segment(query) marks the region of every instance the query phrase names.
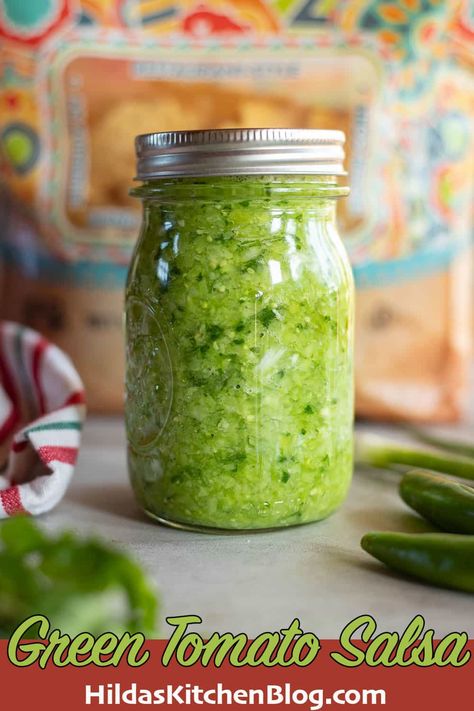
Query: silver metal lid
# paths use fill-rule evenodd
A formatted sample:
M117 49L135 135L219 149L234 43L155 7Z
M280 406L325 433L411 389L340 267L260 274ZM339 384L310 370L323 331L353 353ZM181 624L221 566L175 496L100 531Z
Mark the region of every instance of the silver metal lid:
M150 133L138 136L135 140L137 163L137 181L158 178L191 176L196 177L237 175L294 174L345 175L343 164L345 134L337 130L255 128L236 129L228 129Z

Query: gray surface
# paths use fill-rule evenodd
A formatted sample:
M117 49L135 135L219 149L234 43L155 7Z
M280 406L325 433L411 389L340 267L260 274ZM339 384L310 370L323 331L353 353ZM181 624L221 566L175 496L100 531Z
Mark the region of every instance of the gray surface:
M362 534L370 529L427 530L424 522L409 511L397 497L395 474L356 473L348 501L339 512L326 521L298 528L248 535L215 536L171 530L152 523L142 516L134 502L126 474L124 430L120 419L88 419L77 471L65 501L42 521L50 529L67 526L83 533L98 533L134 554L148 570L162 593L165 615L199 614L203 619L202 631L243 631L251 635L285 626L297 615L305 628L323 637L337 637L346 622L363 613L374 614L381 630L402 630L414 615L421 612L439 636L455 630L465 630L474 638L474 598L465 594L435 589L394 576L360 550L358 543ZM472 422L465 425L464 431L472 440Z

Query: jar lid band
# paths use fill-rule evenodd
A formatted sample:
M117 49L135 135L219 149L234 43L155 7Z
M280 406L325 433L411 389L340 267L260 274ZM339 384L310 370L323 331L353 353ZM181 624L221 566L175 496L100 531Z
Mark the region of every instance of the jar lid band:
M135 140L137 163L137 180L173 177L203 177L208 176L293 174L306 175L346 175L343 165L345 134L339 130L257 128L236 129L228 129L150 133L138 136Z

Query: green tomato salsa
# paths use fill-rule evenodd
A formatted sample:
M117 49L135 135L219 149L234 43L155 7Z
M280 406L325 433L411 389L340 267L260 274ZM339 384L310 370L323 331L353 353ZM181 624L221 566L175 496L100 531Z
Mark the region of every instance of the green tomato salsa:
M335 196L344 192L328 178L314 177L239 177L187 178L151 182L134 192L144 199L144 224L130 269L126 298L127 366L126 418L130 477L138 501L150 516L177 525L226 529L250 529L288 526L322 519L339 507L347 492L352 474L352 430L353 408L352 361L353 286L350 267L335 227Z

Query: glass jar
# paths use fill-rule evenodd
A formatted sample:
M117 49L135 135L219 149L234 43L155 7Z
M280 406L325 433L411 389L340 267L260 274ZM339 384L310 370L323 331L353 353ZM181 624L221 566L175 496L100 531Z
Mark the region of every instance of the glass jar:
M343 133L336 131L248 130L151 134L137 138L138 177L144 184L132 192L143 200L143 225L131 264L126 293L126 419L130 478L138 501L148 515L161 522L185 528L257 529L287 526L323 519L335 510L345 498L352 475L353 389L353 282L348 259L336 229L336 199L348 190L337 185L337 175L343 174Z

